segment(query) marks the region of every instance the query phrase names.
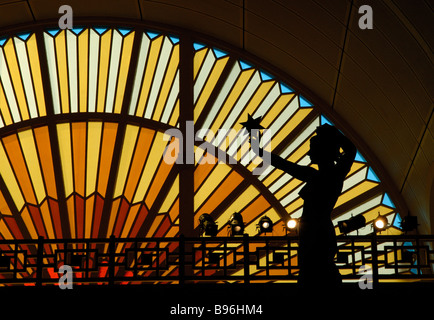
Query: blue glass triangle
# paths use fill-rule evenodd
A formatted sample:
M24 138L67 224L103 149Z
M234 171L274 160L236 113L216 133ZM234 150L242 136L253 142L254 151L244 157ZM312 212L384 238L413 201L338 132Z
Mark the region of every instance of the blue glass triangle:
M332 126L333 126L333 123L323 115L321 115L321 117L320 121L321 125L328 124Z
M262 71L260 71L260 75L263 82L264 81L272 80L272 76L271 76L268 74Z
M304 96L299 95L299 103L300 107L312 107L312 104L303 97Z
M239 61L240 65L242 70L244 70L252 68L252 65L249 64L243 61Z
M77 35L79 35L84 29L85 28L77 27L75 29L74 27L71 31Z
M194 43L193 46L196 51L197 51L205 47L205 45L200 43Z
M54 37L59 33L61 29L50 29L52 30L48 30L46 31Z
M369 167L367 177L367 179L375 182L380 182L379 178L377 176L371 167Z
M413 246L412 242L407 242L409 241L405 242L404 241L403 246L406 246L413 247ZM409 251L413 252L416 250L412 249L406 249Z
M97 33L101 35L106 31L107 31L107 28L101 27L96 27L98 28L94 28Z
M173 36L169 36L169 37L173 44L177 44L179 42L179 38Z
M24 41L25 41L30 37L31 33L23 33L25 34L21 34L17 35L18 37Z
M366 161L362 155L361 155L359 151L357 151L355 159L356 161L366 163Z
M282 93L283 94L287 93L291 93L294 92L292 88L286 85L287 84L280 83L280 89Z
M133 29L121 28L116 29L124 36L131 32L132 30Z
M218 59L227 55L227 53L218 49L214 48L213 49L214 53L217 59Z
M2 38L4 39L0 39L0 46L3 46L4 44L7 40L7 38Z
M395 208L395 206L393 202L391 200L388 194L386 193L385 192L383 199L382 204L390 207Z
M396 213L393 223L393 226L399 229L401 229L401 222L402 220L399 214L400 213Z
M153 39L159 36L159 34L154 32L147 32L147 35L151 38L149 39Z

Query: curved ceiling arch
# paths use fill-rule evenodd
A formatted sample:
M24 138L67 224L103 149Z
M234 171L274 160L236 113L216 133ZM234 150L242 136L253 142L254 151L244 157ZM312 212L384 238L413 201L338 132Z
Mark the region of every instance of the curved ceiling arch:
M179 128L181 87L191 91L193 120L199 128L209 128L215 133L222 128L236 130L237 135L227 138L213 137L209 143L218 148L229 138L227 154L239 162L234 166L215 163L207 165L195 164L194 180L195 186L194 202L195 224L200 213L212 212L219 222L220 232L224 233L225 221L233 211L239 211L246 217L248 233L256 235L256 223L262 215L268 215L277 226L286 215L297 217L301 214L302 200L297 196L301 184L289 176L271 168L258 177L245 179L256 166L242 149L243 139L239 122L249 115L263 116L262 125L273 129L272 143L274 151L293 161L307 165L308 141L318 124L335 122L346 134L351 131L339 118L317 106L307 90L298 91L299 85L253 57L223 45L218 46L199 35L183 34L176 30L155 31L158 27L141 26L109 27L107 23L91 27L84 26L69 30L51 29L52 24L41 25L30 33L18 32L16 36L0 38L0 56L3 67L0 74L2 134L1 155L5 164L1 170L1 201L6 210L2 212L2 238L44 234L48 237L70 236L76 238L114 235L118 236L157 236L178 234L179 220L177 209L178 173L174 166L165 166L162 156L167 142L162 144L163 128ZM398 232L399 214L403 201L381 181L386 174L370 163L372 156L362 151L357 157L334 212L334 217L342 219L353 214L364 214L368 221L373 220L379 212L387 216L392 227L390 232ZM181 47L189 45L188 54L193 68L189 82L181 82L180 75ZM134 118L143 119L148 125L136 125ZM230 148L239 137L242 141L239 146ZM273 198L260 193L268 189ZM104 199L107 185L112 190ZM64 220L69 221L68 227L60 226ZM36 124L39 117L46 125ZM272 203L280 204L277 212ZM52 152L52 159L44 158Z

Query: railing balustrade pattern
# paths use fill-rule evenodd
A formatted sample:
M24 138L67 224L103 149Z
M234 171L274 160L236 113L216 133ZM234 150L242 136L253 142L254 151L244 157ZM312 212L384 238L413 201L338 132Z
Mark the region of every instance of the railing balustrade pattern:
M45 239L41 237L36 240L0 240L0 285L42 285L57 284L62 275L58 272L61 265L68 265L72 267L74 284L101 284L105 285L153 283L218 282L296 282L299 270L297 261L298 245L298 238L293 236L281 237L266 236L250 237L245 235L238 237L208 237L190 238L181 236L174 238L117 238L113 236L108 239ZM370 274L374 285L383 280L434 280L434 235L422 236L338 236L338 251L335 260L344 280L357 281L365 274Z

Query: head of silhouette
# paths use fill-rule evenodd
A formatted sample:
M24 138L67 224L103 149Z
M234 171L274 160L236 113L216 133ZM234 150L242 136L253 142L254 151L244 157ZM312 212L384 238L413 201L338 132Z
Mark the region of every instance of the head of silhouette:
M339 133L336 128L327 124L325 124L316 128L316 135L310 139L310 149L308 153L310 157L313 164L324 165L333 165L340 155L339 151L340 147L338 141L338 135Z

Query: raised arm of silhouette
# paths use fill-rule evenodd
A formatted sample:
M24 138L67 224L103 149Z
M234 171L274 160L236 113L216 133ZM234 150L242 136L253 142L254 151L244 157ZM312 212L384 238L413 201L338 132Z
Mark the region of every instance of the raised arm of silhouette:
M307 166L302 166L286 160L275 154L269 155L273 166L306 183L299 193L304 202L299 233L300 239L298 259L300 268L299 283L306 287L339 285L342 279L334 262L334 257L337 251L336 237L331 218L331 213L342 190L344 179L350 170L356 154L356 148L347 138L334 127L326 124L317 128L315 136L311 138L309 154L312 164L317 164L318 169ZM259 148L259 135L251 137L252 149L259 150L258 154L267 152ZM264 155L263 159L268 159Z

